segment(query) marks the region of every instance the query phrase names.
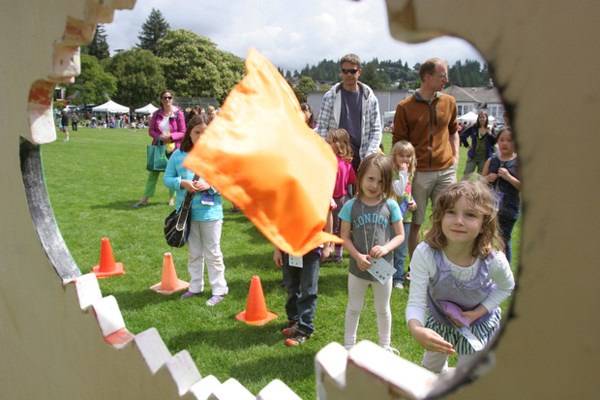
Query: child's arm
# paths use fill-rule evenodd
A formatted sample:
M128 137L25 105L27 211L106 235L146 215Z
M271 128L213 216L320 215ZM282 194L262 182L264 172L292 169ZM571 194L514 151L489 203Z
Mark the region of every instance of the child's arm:
M351 226L348 221L342 220L341 225L340 235L344 242L343 246L349 253L352 258L356 260L358 268L362 271L365 271L371 267L371 263L367 254L362 254L357 250L352 241L351 236Z
M491 158L489 158L484 165L484 167L482 171L482 176L484 176L487 181L487 182L491 183L495 182L498 176L498 174L489 172L491 162Z
M395 235L389 242L383 245L377 245L372 248L369 255L374 258L378 258L382 257L386 255L394 249L401 245L405 239L405 234L403 225L401 220L393 223L392 225Z
M331 254L334 248L334 243L332 242L326 242L328 243L324 243L321 257L321 261L325 261ZM328 233L332 233L333 231L333 216L331 210L328 213L325 226L323 230ZM335 206L335 203L332 198L332 202Z
M275 265L281 268L283 265L283 259L281 250L279 248L275 247L274 249L274 253L273 258Z

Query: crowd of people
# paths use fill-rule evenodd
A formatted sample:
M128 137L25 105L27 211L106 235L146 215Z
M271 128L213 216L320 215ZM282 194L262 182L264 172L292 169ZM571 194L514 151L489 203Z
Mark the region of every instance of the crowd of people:
M344 239L343 247L325 243L301 257L289 255L275 247L273 255L274 264L282 269L283 283L288 295L285 306L288 322L281 332L286 346L297 346L310 339L315 330L314 320L317 309L319 269L324 262L342 263L344 248L349 257L344 345L348 349L355 345L360 316L368 286L373 292L380 346L393 352L390 301L394 289L403 290L408 281L410 287L405 320L412 336L425 350L422 366L437 373L446 372L448 355L457 354L459 364L467 362L488 343L500 325L500 304L513 292L514 279L509 262L511 258L511 234L519 214L519 170L512 129L507 125L497 132L491 132L486 112L480 112L477 123L460 133L455 99L442 91L448 80L448 64L439 58L428 59L420 65L421 87L397 105L392 132L392 146L388 157L382 150L382 129L378 101L372 89L359 80L362 72L360 57L348 53L340 59L340 81L326 93L316 115L306 102L301 105L307 125L329 144L337 160L337 176L329 207L330 212L324 229ZM228 289L220 244L223 219L223 203L220 194L207 182L182 166L182 161L214 117L215 111L188 110L187 115L172 103L174 92L165 89L159 96L161 107L152 116L149 126L152 143L165 142L170 154L163 180L170 193L170 204L180 207L186 192L194 193L188 264L191 281L189 290L180 296L182 300L194 298L204 292L204 266L206 262L211 294L206 305L215 306L226 298ZM153 195L159 172L149 171L144 196L132 208L144 207ZM458 180L459 145L469 147L463 179ZM431 226L423 236L422 229L429 205L432 209ZM405 261L410 259L410 268L405 272Z

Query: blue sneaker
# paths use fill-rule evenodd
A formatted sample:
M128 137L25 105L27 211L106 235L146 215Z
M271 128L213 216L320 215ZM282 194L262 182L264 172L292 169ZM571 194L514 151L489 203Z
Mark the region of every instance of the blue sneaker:
M197 292L199 293L188 291L187 291L181 295L180 298L181 299L183 300L188 299L192 297L201 295L203 293L201 292Z

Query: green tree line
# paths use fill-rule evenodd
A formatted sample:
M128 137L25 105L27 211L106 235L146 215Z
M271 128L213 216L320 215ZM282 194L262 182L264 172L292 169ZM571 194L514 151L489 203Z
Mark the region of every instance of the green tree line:
M65 86L68 101L73 104L99 104L111 99L125 105L139 107L152 101L156 103L158 93L165 88L172 89L178 97L204 97L213 98L222 103L230 90L242 79L244 72L243 59L225 51L219 50L216 44L207 38L187 30L172 30L160 11L153 8L142 26L138 36L139 41L133 49L120 51L111 57L103 24L98 24L91 43L81 48L81 72L73 84ZM420 86L418 74L419 63L410 68L406 61L380 60L376 58L363 64L362 81L377 90L414 89ZM300 102L306 101L308 91L326 90L334 83L340 80L338 61L324 59L312 66L308 64L299 71L280 71L294 90ZM448 69L451 83L466 87L488 85L491 80L486 66L475 60L458 61Z

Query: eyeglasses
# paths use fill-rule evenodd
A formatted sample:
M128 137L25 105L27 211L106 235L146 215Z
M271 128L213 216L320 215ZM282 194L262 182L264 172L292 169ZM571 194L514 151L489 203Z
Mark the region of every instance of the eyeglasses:
M441 79L448 79L448 75L444 73L444 74L433 75L431 76L437 77Z
M172 97L170 96L165 96L161 99L166 100L172 100Z
M346 69L342 68L341 71L343 74L347 74L349 73L353 75L357 73L358 71L358 69Z

